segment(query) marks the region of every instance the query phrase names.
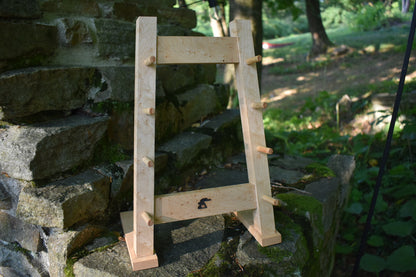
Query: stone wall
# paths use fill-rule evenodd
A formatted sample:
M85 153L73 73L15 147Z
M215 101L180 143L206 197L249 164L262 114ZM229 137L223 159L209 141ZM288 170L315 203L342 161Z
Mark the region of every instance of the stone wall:
M175 0L6 0L0 2L0 219L0 276L63 276L68 257L91 240L104 236L116 237L110 227L118 224L120 211L132 209L132 163L133 135L135 19L139 16L158 16L158 35L201 35L191 30L196 26L196 16L193 10L174 8ZM228 86L215 83L216 65L177 65L173 66L158 66L157 75L156 152L156 193L164 193L190 186L198 174L212 165L222 163L224 159L243 148L238 111L225 110L228 99Z

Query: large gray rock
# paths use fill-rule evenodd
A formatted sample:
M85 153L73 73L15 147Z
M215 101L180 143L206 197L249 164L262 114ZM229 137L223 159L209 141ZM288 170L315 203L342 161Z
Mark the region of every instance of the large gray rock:
M214 87L206 84L202 84L197 86L197 87L177 96L178 101L180 106L180 111L184 116L182 124L185 128L207 116L218 112L225 108L221 105Z
M98 100L105 100L110 99L114 101L127 102L134 101L134 66L119 66L115 67L109 66L107 67L100 67L99 70L101 73L107 87L105 91L100 92L93 98L97 102L101 102Z
M14 178L26 180L31 180L47 178L75 167L81 164L92 157L95 143L102 138L107 127L108 117L92 117L77 115L53 121L25 126L11 126L6 129L0 129L0 170L5 173Z
M57 35L57 31L56 27L42 24L32 24L19 22L1 21L0 26L1 31L0 34L0 72L24 66L37 65L46 63L46 58L53 54L58 45Z
M0 180L0 210L8 210L12 208L12 200L11 196L5 188L2 182Z
M212 140L212 137L203 134L191 132L184 132L175 137L160 147L158 150L173 154L175 158L175 165L179 169L191 164L194 158L203 150L209 148Z
M38 1L28 0L2 0L0 3L0 18L39 18L41 15L40 7L39 6Z
M185 276L193 271L197 270L207 263L212 256L219 250L222 241L224 226L224 220L222 216L213 216L194 220L163 224L155 226L155 250L159 260L159 267L152 269L135 272L132 271L128 251L125 243L120 243L115 246L100 252L95 252L79 260L74 266L74 272L75 276L97 276L116 277L123 276L127 277L142 276Z
M197 69L196 65L190 65L186 64L184 65L159 65L157 68L157 77L162 83L163 88L167 94L172 94L176 92L183 92L183 89L191 86L196 84L196 80L195 78L197 74Z
M71 0L41 0L40 3L41 11L45 12L57 14L74 14L79 17L80 15L85 16L96 17L101 14L100 8L98 2L100 1L92 0L75 1Z
M23 70L10 72L0 75L0 119L7 120L32 115L44 111L70 110L82 107L86 102L89 92L97 83L100 84L100 77L95 68L33 68Z
M272 182L276 182L283 183L288 185L292 185L297 183L302 180L301 179L305 177L306 174L300 171L284 169L279 167L274 166L270 166L270 177Z
M324 178L306 185L302 193L298 191L278 194L277 197L285 202L286 206L274 210L277 230L282 233L282 244L265 247L260 247L254 239L241 239L236 256L240 264L245 266L245 270L255 275L263 271L269 276L326 276L330 276L332 271L335 257L335 245L340 219L345 203L347 194L342 191L348 190L350 179L355 166L354 157L335 155L329 158L328 166L332 168L337 177ZM308 160L289 158L293 162L297 161L301 164L308 165ZM287 160L280 163L290 165ZM291 164L294 169L300 165Z
M98 48L98 52L101 57L124 60L133 58L135 53L135 24L128 22L121 21L109 19L104 19L98 18L94 20L94 24L96 29L97 44Z
M48 253L49 261L49 272L50 276L59 277L66 277L64 270L68 259L71 254L80 249L105 231L102 227L90 225L86 225L81 227L76 230L69 230L65 231L61 229L53 229L49 237L47 244Z
M178 25L188 29L192 29L195 28L197 24L197 20L195 11L191 9L187 9L179 8L181 9L173 8L165 8L161 9L157 9L157 16L161 24L167 24Z
M37 252L40 248L42 244L39 227L27 223L21 220L6 213L0 212L0 240L8 242L18 242L22 248L26 249L32 252Z
M21 193L16 213L18 217L30 223L46 227L68 228L78 223L103 219L109 202L110 182L109 178L104 176L93 170L89 170L72 177L51 183L44 187L39 188L31 187L24 188Z
M283 276L301 276L302 270L306 264L309 257L308 245L305 236L298 227L291 222L286 222L287 224L281 227L285 229L285 239L279 244L262 248L254 239L249 232L244 233L240 238L236 254L236 258L240 264L250 276L274 276L278 277Z
M0 241L0 276L15 277L31 276L32 277L48 277L47 269L41 263L42 257L36 257L34 254L33 256L29 254L25 251L17 246L12 244L5 244Z
M0 204L3 208L0 207L0 209L14 216L18 201L20 193L23 187L27 186L29 182L27 181L14 179L14 178L7 177L5 173L0 174L0 191L0 195L3 194L0 198Z
M118 20L103 18L97 18L93 20L96 32L95 33L97 40L98 53L101 57L125 61L132 59L135 53L135 23ZM192 32L182 27L169 24L165 24L163 25L158 25L158 35L171 35L176 36L191 35Z

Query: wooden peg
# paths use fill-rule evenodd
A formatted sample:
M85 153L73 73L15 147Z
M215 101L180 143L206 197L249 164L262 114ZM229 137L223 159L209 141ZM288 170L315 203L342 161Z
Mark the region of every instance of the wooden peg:
M148 57L146 60L145 58L144 64L147 66L153 65L156 61L156 57L155 56L152 56Z
M265 102L254 102L256 103L252 103L251 106L254 109L265 109L267 107L267 103Z
M146 108L142 110L144 111L143 112L146 114L150 115L154 115L155 113L155 109L153 108Z
M147 157L143 157L142 160L148 167L153 167L154 165L154 163L151 159Z
M148 213L144 211L141 215L144 220L148 226L150 226L154 225L153 219L152 218Z
M262 60L262 56L260 55L259 55L246 59L246 64L249 65L253 64L254 63L260 62Z
M257 146L256 149L259 153L260 152L267 154L273 154L273 149L271 148L266 147L262 146Z
M267 202L273 205L274 206L287 206L287 203L279 199L274 198L266 195L263 195L262 199Z
M262 199L267 202L273 205L274 206L278 206L280 205L280 201L279 200L269 196L265 195L263 195Z

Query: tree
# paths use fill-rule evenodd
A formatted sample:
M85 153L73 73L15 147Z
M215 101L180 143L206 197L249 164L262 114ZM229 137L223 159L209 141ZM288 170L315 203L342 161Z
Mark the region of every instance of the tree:
M410 5L410 0L402 0L402 13L407 13L409 11Z
M230 0L230 14L229 18L230 22L235 19L246 19L251 20L254 44L255 55L262 55L263 28L262 21L262 8L263 0ZM261 63L257 63L257 67L259 83L260 85L261 79Z
M225 16L225 1L209 0L208 1L208 2L210 10L209 14L210 18L210 23L214 37L224 37L228 36L228 30L226 21Z
M325 29L323 25L321 16L320 11L320 0L305 0L306 4L306 13L308 21L309 28L312 38L312 47L310 51L310 56L316 56L320 54L326 53L328 47L334 45L330 40L327 35Z

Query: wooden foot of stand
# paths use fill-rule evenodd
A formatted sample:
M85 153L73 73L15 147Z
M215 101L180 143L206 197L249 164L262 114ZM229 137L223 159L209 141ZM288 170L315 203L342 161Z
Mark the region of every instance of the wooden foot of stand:
M241 212L236 212L234 213L237 217L241 223L242 223L261 246L264 247L277 244L282 242L282 237L280 233L274 229L270 231L270 232L266 234L259 232L258 227L257 229L253 221L252 211L243 211Z
M126 233L125 238L133 270L134 271L158 267L158 259L156 254L150 256L142 257L136 257L133 246L134 234L135 233L131 232L127 234Z

